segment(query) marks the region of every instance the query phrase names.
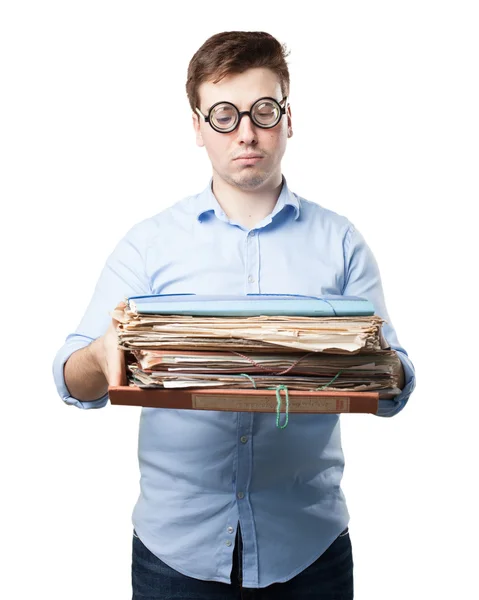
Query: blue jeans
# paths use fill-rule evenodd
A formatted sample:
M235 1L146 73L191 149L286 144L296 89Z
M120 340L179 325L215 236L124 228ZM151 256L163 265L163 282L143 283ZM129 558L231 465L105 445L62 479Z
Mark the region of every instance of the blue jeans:
M237 535L231 575L231 584L200 580L183 575L168 566L149 551L134 533L133 539L132 572L133 600L291 600L353 600L353 567L352 548L348 528L346 528L323 554L310 566L290 580L284 583L276 583L264 588L257 589L241 587L241 535Z

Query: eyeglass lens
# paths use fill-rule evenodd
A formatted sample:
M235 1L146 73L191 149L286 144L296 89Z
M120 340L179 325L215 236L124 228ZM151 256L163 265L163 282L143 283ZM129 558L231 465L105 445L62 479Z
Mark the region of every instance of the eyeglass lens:
M275 125L279 120L281 116L281 110L279 104L268 100L261 100L254 104L251 113L252 120L261 127L270 127ZM225 102L217 105L211 112L210 119L213 125L217 128L223 130L227 130L235 128L239 118L239 113L234 105Z

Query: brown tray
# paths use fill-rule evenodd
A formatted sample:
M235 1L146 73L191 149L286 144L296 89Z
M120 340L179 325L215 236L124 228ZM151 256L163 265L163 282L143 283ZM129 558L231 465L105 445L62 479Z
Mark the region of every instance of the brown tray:
M111 386L108 391L111 404L116 405L125 405L160 408L191 409L242 412L263 412L268 413L277 411L277 398L275 390L236 389L220 390L216 388L160 389L146 389L130 386ZM359 392L305 391L293 390L289 392L289 413L377 413L378 409L379 396L378 392ZM281 413L285 412L285 392L281 390Z

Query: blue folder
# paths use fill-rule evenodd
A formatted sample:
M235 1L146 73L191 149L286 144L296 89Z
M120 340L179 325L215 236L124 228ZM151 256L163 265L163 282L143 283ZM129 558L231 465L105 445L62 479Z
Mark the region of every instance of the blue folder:
M181 294L161 294L159 295L133 296L128 298L129 307L139 314L166 314L196 316L238 317L261 316L369 316L375 314L374 307L370 301L362 297L336 295L310 296L286 294L211 295Z

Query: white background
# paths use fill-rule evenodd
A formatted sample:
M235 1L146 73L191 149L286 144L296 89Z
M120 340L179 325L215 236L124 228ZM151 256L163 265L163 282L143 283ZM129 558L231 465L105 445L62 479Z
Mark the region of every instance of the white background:
M138 495L137 438L139 408L110 406L93 412L63 405L52 382L51 365L54 355L81 319L107 255L132 224L207 186L211 171L205 151L195 145L185 90L187 63L208 36L223 30L266 30L290 48L291 96L294 131L282 167L292 191L348 217L364 235L379 262L390 317L417 370L417 387L404 411L390 420L362 414L341 417L346 465L343 484L350 512L357 600L473 598L477 592L477 383L477 226L474 218L478 196L478 21L473 2L278 2L258 3L118 1L45 1L3 3L0 12L1 93L2 321L1 538L2 552L0 595L4 598L130 599L131 512Z

